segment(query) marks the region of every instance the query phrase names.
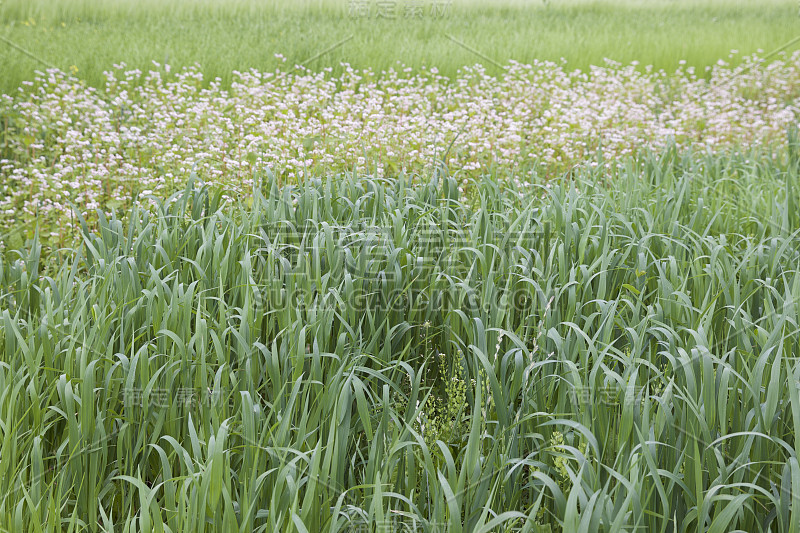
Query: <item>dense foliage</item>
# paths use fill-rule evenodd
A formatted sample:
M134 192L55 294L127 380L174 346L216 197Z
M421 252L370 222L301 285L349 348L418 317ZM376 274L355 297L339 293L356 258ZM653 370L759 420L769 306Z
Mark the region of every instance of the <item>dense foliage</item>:
M587 167L521 197L512 180L503 190L490 178L474 178L464 200L457 181L440 170L418 187L405 180L341 174L282 188L271 175L256 183L252 195L227 206L221 192L192 184L151 211L133 209L123 218L99 214L97 227L84 226L82 245L62 264L45 269L36 240L21 252L6 252L0 273L0 494L0 527L12 531L364 531L378 526L427 531L653 531L696 530L796 531L800 520L798 313L800 252L796 144L788 160L755 153L708 156L668 149L659 155L642 155L615 168Z
M170 73L168 66L157 65L147 73L119 65L106 73L106 86L98 91L77 78L55 70L44 72L15 95L0 95L0 227L16 233L7 239L16 247L36 222L45 241L65 245L74 237L78 223L70 214L75 207L88 218L97 209L127 208L133 200L152 193L164 197L180 189L193 172L204 181L243 193L252 187L254 176L268 168L285 183L345 171L368 172L379 177L430 172L441 161L458 172L464 191L467 178L490 172L523 186L531 169L556 173L577 165L598 164L599 153L608 167L644 148L661 150L670 145L718 151L737 146L785 149L786 129L797 122L800 87L800 53L767 62L748 56L738 68L720 61L705 78L688 66L671 73L643 71L609 61L605 67L569 72L562 65L537 61L532 65L512 64L498 77L479 66L463 69L455 79L444 78L434 68L413 74L392 70L381 75L348 67L342 75L285 70L237 73L228 89L217 81L204 88L202 74L195 68Z

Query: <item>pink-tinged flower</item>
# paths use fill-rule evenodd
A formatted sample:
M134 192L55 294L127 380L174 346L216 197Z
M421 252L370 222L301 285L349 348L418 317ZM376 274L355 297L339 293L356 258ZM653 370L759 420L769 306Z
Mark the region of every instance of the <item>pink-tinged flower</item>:
M499 77L489 76L481 65L463 68L453 80L439 75L435 67L415 73L402 64L379 75L369 70L359 71L344 63L342 75L334 76L331 71L263 72L236 72L229 88L212 79L206 87L198 67L144 73L119 63L106 73L106 86L96 90L55 69L40 73L13 95L0 95L0 112L14 115L18 135L10 138L6 159L0 163L0 179L12 193L0 196L0 212L35 213L39 205L64 214L71 212L68 203L54 194L67 194L85 210L112 200L128 201L135 192L167 193L181 187L192 171L200 179L238 189L249 187L256 172L267 166L288 180L320 172L367 171L385 175L398 171L425 172L444 159L453 171L474 175L493 165L500 177L534 164L548 170L590 161L601 147L607 164L643 148L661 148L673 141L680 147L691 144L718 149L735 145L785 145L785 129L797 121L800 104L800 52L765 64L754 56L741 58L745 68L732 68L722 61L710 69L710 81L700 79L684 61L674 74L608 61L607 66L569 72L560 64L542 61L529 65L512 62Z

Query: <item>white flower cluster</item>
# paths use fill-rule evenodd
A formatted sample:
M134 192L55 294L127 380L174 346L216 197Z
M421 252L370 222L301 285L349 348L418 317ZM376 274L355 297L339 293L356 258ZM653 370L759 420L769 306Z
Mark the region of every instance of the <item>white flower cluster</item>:
M225 89L219 79L206 83L197 66L172 73L162 65L147 73L118 64L106 74L105 88L96 89L57 69L44 72L14 95L0 95L0 110L5 134L0 153L0 218L5 225L38 217L64 218L73 205L85 212L129 203L134 193L163 195L182 187L193 170L201 180L246 191L258 171L268 168L289 182L314 173L356 170L385 175L422 172L441 162L465 175L492 169L519 182L522 168L560 169L583 161L601 151L608 162L644 147L658 149L672 142L706 148L786 144L786 128L797 120L800 91L800 52L766 63L751 55L735 68L722 61L702 77L684 65L673 73L612 63L585 71L569 72L555 63L511 64L498 76L489 75L481 65L462 69L456 79L446 79L431 68L413 73L405 67L380 73L343 66L343 74L335 77L329 68L316 74L300 67L288 72L236 72L231 86Z

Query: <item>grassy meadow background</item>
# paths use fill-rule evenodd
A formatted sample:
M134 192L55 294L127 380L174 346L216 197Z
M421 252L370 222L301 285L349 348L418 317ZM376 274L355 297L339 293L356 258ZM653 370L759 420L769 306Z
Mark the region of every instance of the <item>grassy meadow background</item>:
M569 69L603 64L603 58L673 71L682 59L701 72L736 49L740 54L769 52L800 34L797 2L789 0L746 1L742 0L629 0L607 1L581 0L499 0L495 2L428 0L416 1L422 8L421 17L406 17L406 0L389 1L396 6L394 18L376 17L376 1L369 16L353 16L351 0L171 0L4 0L0 5L0 34L47 62L67 72L74 66L79 76L91 84L102 84L102 72L119 62L147 71L154 61L178 67L199 63L207 80L217 77L230 83L232 70L273 70L281 64L274 54L283 54L291 65L314 57L348 37L352 39L306 65L315 70L329 67L338 73L341 62L380 71L401 62L411 67L432 66L451 78L459 67L480 62L493 69L486 59L454 43L448 34L497 62L565 59ZM11 92L44 65L1 42L0 49L0 91ZM443 6L440 17L431 12L436 1Z

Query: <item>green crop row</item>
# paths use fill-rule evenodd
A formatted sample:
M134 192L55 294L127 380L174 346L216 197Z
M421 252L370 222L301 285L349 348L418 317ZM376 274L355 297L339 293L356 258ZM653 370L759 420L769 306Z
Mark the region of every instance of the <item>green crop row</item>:
M642 155L615 170L586 169L525 197L486 178L471 183L469 201L462 200L456 181L441 171L423 185L347 174L280 188L270 175L257 184L251 201L226 206L220 193L190 184L151 212L133 209L122 219L100 215L97 227L85 227L81 246L56 265L46 259L35 240L22 251L6 251L0 274L0 529L7 531L454 531L797 531L800 523L800 393L798 164L793 141L789 160L751 154L703 156L675 152Z

